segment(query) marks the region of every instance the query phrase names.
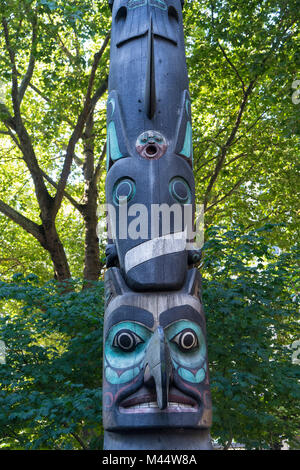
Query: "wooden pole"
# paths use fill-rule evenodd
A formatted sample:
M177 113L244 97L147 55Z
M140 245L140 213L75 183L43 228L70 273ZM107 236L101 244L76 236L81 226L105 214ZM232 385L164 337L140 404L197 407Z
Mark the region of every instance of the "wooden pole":
M103 411L106 449L210 449L211 403L208 369L205 320L201 297L201 276L192 263L199 261L200 251L188 246L187 224L193 225L195 206L195 188L193 172L191 109L185 53L182 16L182 0L109 0L112 10L111 54L107 111L107 163L106 200L108 205L110 237L106 252L108 269L105 276L106 304L104 331ZM185 220L185 209L189 207L190 220Z

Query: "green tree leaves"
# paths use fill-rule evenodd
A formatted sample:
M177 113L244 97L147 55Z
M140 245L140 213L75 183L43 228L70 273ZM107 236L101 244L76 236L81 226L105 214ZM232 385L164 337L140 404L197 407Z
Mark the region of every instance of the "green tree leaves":
M241 1L229 2L199 0L187 3L184 9L188 60L193 109L193 127L197 201L206 205L206 225L233 222L249 227L259 227L268 222L285 222L285 229L277 228L271 233L281 247L288 247L297 240L298 232L296 219L299 207L296 194L299 152L299 107L292 102L292 84L299 67L299 8L295 2L290 3L274 1L260 3L254 0L246 3ZM248 97L244 99L250 84L252 84Z
M209 229L204 247L203 272L203 300L207 319L209 362L214 411L212 437L226 448L233 440L252 448L272 448L285 439L294 449L299 429L299 386L300 366L292 361L293 344L299 336L298 300L296 296L297 268L299 253L296 249L280 254L266 243L265 235L273 228L269 225L257 231L246 232L237 227L214 227ZM52 282L41 284L35 276L15 275L11 283L0 283L0 339L6 342L6 364L0 364L0 448L55 449L102 448L101 408L103 303L104 297L102 282L82 291L80 282L74 282L70 291L70 282L63 285Z
M250 448L272 448L277 443L287 439L293 448L296 444L299 420L299 386L300 366L292 363L292 345L299 335L299 303L296 296L297 266L300 252L294 249L289 253L275 254L275 249L265 244L265 230L271 230L270 225L258 232L254 231L247 233L240 229L212 228L209 231L210 238L204 246L205 255L203 269L203 298L207 316L209 355L214 412L212 433L224 447L233 441L243 443Z
M6 364L0 366L0 430L0 448L52 449L85 448L98 448L101 444L101 408L102 404L101 389L102 371L101 367L103 308L103 285L99 283L89 289L81 290L81 283L73 282L73 291L66 292L65 287L51 282L42 286L34 276L15 276L11 284L0 283L0 299L1 304L0 317L0 336L7 346Z

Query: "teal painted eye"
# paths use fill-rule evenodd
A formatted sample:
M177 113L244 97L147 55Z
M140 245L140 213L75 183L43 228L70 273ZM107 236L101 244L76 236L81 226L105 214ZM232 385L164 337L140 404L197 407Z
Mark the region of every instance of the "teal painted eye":
M183 178L179 177L174 177L170 182L169 186L169 190L171 195L175 200L181 204L186 204L191 203L191 192L190 188L188 184Z
M135 182L132 180L128 178L123 178L116 183L113 192L113 199L115 203L115 204L119 205L123 203L127 203L134 197L136 190Z
M113 342L113 346L122 350L126 352L131 352L135 350L138 344L145 342L136 334L130 330L126 329L125 329L118 331L118 332L115 336Z
M105 357L110 366L119 370L124 369L133 368L137 366L143 359L148 342L151 336L151 331L145 327L137 323L129 321L121 322L115 325L110 329L105 342Z
M205 361L206 355L206 344L204 335L201 328L197 323L187 320L180 320L173 323L165 329L165 334L169 342L171 353L171 357L178 367L192 369L200 369Z
M126 321L114 325L109 331L105 341L104 355L105 357L105 376L108 381L113 384L121 384L129 382L135 378L140 373L142 366L147 344L151 336L151 332L145 327L134 322Z
M192 329L186 328L178 334L171 339L172 342L176 344L182 352L188 352L193 350L198 347L198 339L196 334Z

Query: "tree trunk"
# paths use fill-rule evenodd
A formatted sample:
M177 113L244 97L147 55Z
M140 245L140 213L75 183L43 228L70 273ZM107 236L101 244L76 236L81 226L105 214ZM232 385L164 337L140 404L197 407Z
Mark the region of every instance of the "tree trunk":
M98 222L97 217L97 196L98 192L96 187L90 189L90 195L88 203L83 212L83 214L85 225L85 251L84 274L84 279L89 280L95 281L99 279L101 268L99 249L99 239L97 233L97 226Z
M56 280L62 281L70 278L71 276L69 266L64 248L56 229L55 224L56 223L51 222L42 225L42 230L44 237L44 241L42 245L50 254L54 269L54 276Z
M94 141L94 125L93 112L91 112L87 120L85 130L83 134L84 153L85 157L83 169L85 184L84 203L81 212L83 216L85 224L85 251L84 274L84 280L97 281L99 278L101 269L101 265L99 255L99 241L97 233L97 225L98 221L97 214L97 199L98 195L97 184L97 179L95 174Z

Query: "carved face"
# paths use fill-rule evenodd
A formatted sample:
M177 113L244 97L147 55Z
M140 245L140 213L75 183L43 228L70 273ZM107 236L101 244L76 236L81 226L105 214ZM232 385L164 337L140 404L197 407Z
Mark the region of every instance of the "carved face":
M138 153L143 157L147 159L158 159L166 153L167 147L167 143L165 137L157 131L153 131L149 130L141 134L138 138L136 144L136 148Z
M120 268L127 282L134 291L141 291L176 290L181 288L184 282L187 264L187 256L186 243L188 238L185 229L193 218L194 210L194 179L191 167L179 155L170 155L166 153L161 159L152 161L142 158L127 158L121 159L113 165L109 171L106 181L106 200L113 209L109 225L115 227L112 238L116 246ZM131 230L137 227L137 236L131 236ZM167 209L163 216L159 214L162 209Z
M115 295L107 307L105 321L104 380L104 427L108 430L116 430L138 428L170 428L174 427L203 428L209 427L211 419L211 409L207 365L207 355L205 335L205 320L198 296L187 293L188 284L197 292L198 273L195 269L189 273L186 287L177 294L150 294L138 295L126 288L120 295ZM109 269L106 279L108 291L113 291L118 283L123 284L118 268Z

